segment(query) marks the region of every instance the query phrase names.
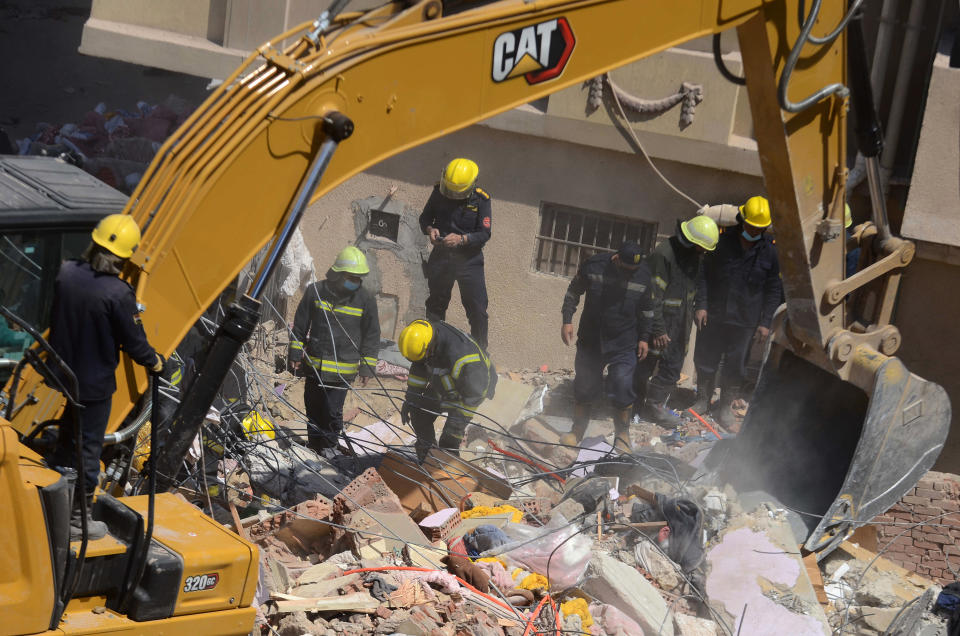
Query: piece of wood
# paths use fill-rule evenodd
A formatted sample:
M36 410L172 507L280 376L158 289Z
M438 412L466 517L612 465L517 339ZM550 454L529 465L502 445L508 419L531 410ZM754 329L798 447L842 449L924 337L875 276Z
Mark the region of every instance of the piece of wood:
M817 560L817 554L813 552L809 552L801 549L802 560L812 586L818 601L825 610L829 609L829 601L824 588L824 583L820 569Z
M857 544L863 548L872 552L879 552L879 539L877 526L870 524L859 526L848 539L849 542Z
M234 525L234 530L242 539L249 541L249 537L246 529L242 524L236 507L233 501L229 501L229 509L233 519Z
M658 529L666 526L669 524L665 521L653 521L649 522L643 522L627 523L623 524L639 530Z
M278 611L282 613L291 613L299 611L311 611L315 612L330 611L345 611L361 613L373 613L381 605L379 601L366 592L357 592L351 594L336 596L313 598L306 598L280 593L271 594Z

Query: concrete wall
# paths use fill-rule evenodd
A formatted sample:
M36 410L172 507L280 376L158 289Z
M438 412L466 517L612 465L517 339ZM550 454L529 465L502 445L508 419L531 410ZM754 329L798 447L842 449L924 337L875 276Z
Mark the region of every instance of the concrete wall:
M960 336L957 318L960 314L960 297L956 292L960 283L960 266L918 257L904 272L895 321L903 336L902 345L898 355L913 373L942 385L946 389L952 404L954 425L960 411L960 365L957 361L957 340ZM960 427L952 426L946 445L935 466L936 470L957 471L960 458Z
M500 368L529 368L541 366L572 368L573 349L564 347L559 338L561 301L569 280L565 278L534 272L532 266L540 203L546 201L655 222L661 233L672 234L676 218L691 215L691 205L672 192L655 177L643 159L634 155L495 130L478 125L399 155L346 182L310 208L301 226L321 276L337 250L357 238L351 209L354 203L372 196L386 197L392 188L397 188L390 200L421 209L444 164L455 156L469 156L481 166L479 183L493 198L493 237L485 250L487 284L490 297L490 352ZM762 187L759 178L663 161L657 165L676 184L698 200L716 202L740 201ZM462 328L468 328L456 290L447 319ZM389 276L383 276L384 290L403 298L410 297L408 289L389 290ZM410 282L396 279L391 283L402 287Z

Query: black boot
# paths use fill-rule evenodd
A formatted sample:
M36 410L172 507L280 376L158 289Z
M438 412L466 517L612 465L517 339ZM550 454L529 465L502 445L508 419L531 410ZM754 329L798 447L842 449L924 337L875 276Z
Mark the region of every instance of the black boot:
M709 411L716 384L716 378L714 374L708 374L697 371L697 382L696 401L690 408L699 415L706 416Z
M559 443L566 446L578 446L585 435L590 420L591 404L577 403L574 406L574 411L573 422L571 431L560 438Z
M629 434L629 427L632 410L632 406L615 411L613 419L614 423L614 440L613 445L614 449L623 453L628 453L632 452L632 446Z
M107 533L107 526L104 522L93 520L91 515L93 507L93 495L87 495L87 532L88 540L93 541L103 538ZM72 511L70 522L70 541L78 541L82 539L82 515L78 495L75 498L75 506Z
M683 418L676 414L666 406L666 402L667 398L660 399L648 398L645 403L640 415L642 419L652 422L663 428L670 430L676 429L683 422Z
M459 450L463 440L465 431L470 422L451 421L449 417L442 431L439 441L439 447L446 452L459 457Z

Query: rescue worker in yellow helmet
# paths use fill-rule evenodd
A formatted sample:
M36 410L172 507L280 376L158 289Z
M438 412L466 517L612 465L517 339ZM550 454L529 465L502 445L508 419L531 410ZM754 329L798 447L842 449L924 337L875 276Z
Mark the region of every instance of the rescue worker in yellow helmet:
M471 337L444 321L426 319L413 321L402 330L398 342L399 350L412 364L409 371L407 391L401 414L403 421L411 425L417 438L416 449L418 459L422 463L430 449L437 445L433 423L442 411L448 414L439 441L439 448L458 456L465 431L476 409L484 400L493 398L497 382L496 369L483 348Z
M69 400L60 421L57 445L47 461L54 467L74 468L79 454L83 468L80 475L90 504L99 480L99 465L104 436L109 419L113 394L116 390L115 373L121 349L131 358L154 374L162 373L164 360L147 341L133 288L119 277L124 265L137 248L141 237L138 225L130 215L114 214L103 218L92 232L92 241L79 260L68 260L62 264L54 284L49 340L50 345L75 374L79 385L79 408ZM74 496L74 507L70 522L71 540L80 539L82 523L79 498ZM107 531L106 525L89 517L93 505L88 505L88 536L92 541L103 537ZM81 427L82 449L75 448L75 415ZM62 384L70 388L70 383L51 365Z
M304 375L304 403L308 421L308 447L331 458L343 427L343 406L352 382L359 374L361 386L366 386L369 378L374 376L379 353L380 329L377 304L373 293L362 286L364 277L370 272L365 254L358 247L348 246L340 251L324 279L308 286L296 310L288 353L290 371Z
M441 179L435 186L419 218L421 231L428 236L433 248L424 270L430 291L425 304L427 317L433 320L444 320L450 300L453 283L457 282L472 336L485 350L488 344L488 298L485 282L483 248L491 236L491 197L476 185L479 170L477 164L469 159L457 158L448 163L442 172Z
M723 359L723 377L719 379L721 398L713 411L722 426L729 428L736 423L730 408L733 400L738 398L744 378L744 365L752 342L762 343L767 337L774 312L781 302L782 290L777 252L772 239L766 232L772 223L769 202L763 196L754 196L740 206L737 225L729 227L720 237L715 250L706 254L703 263L704 274L698 289L695 318L699 330L694 357L697 374L697 400L692 409L701 414L707 411L718 379L717 372Z
M719 237L719 229L714 220L706 216L699 215L687 221L678 221L674 235L659 244L646 258L653 282L654 314L651 331L651 354L638 365L634 376L637 414L642 418L669 429L675 428L683 420L665 405L679 379L685 357L694 316L697 290L702 273L702 254L715 250Z

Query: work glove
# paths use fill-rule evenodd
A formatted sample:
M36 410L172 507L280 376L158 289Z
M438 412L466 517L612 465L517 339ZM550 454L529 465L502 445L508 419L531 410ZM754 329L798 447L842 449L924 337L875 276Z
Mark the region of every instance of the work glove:
M401 408L401 420L404 425L410 425L415 407L411 403L409 400L404 402Z
M163 371L165 363L165 360L161 354L156 353L156 357L154 365L150 369L150 374L157 376L161 375Z

